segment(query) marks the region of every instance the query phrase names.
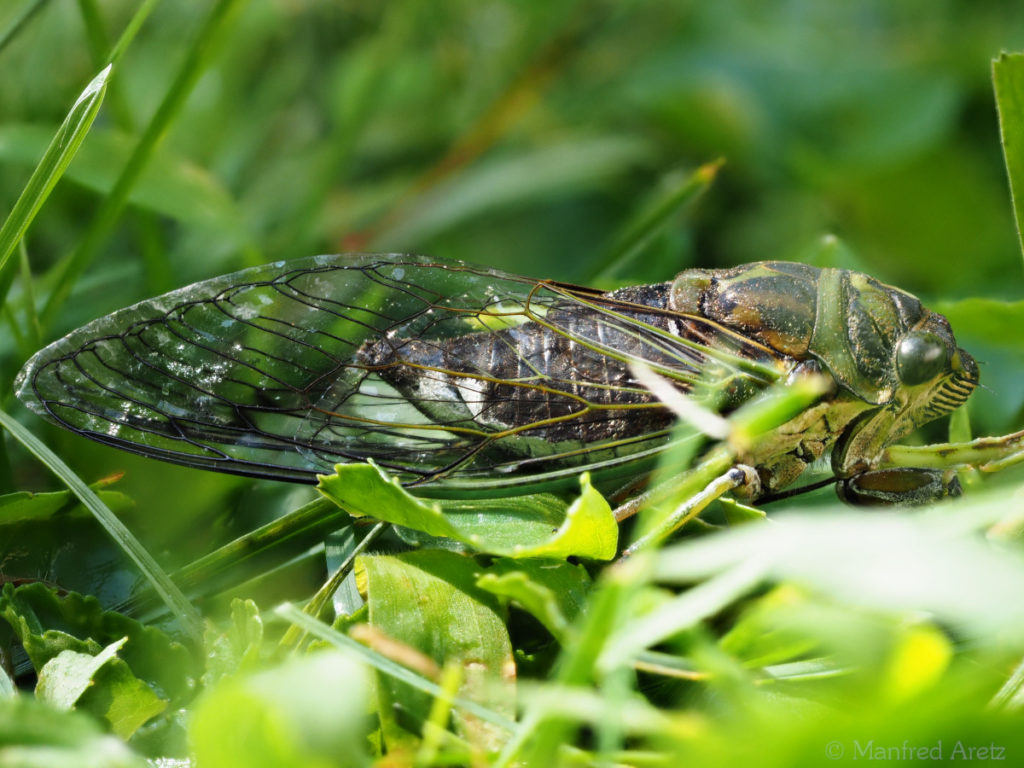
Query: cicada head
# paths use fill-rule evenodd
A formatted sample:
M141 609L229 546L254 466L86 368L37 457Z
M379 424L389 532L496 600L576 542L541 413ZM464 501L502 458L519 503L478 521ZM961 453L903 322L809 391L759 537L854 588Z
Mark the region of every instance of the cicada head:
M920 326L907 332L896 344L893 356L894 374L907 404L905 414L913 429L952 411L964 403L978 384L979 376L977 364L967 352L957 347L949 322L942 315L926 311L926 316Z
M901 334L893 345L888 379L891 383L888 400L880 408L867 411L849 426L833 450L833 466L839 476L846 476L868 468L886 446L925 424L951 412L966 402L979 380L978 366L972 356L957 346L950 324L944 316L922 308L920 320Z

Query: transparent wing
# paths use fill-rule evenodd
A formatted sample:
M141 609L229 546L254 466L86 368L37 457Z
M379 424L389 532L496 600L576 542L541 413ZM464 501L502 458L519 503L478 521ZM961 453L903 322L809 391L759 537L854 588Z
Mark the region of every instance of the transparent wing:
M754 392L779 376L784 367L769 350L702 319L667 311L667 285L638 287L608 294L525 278L463 264L403 255L344 255L273 264L198 283L98 319L39 352L19 375L18 394L34 411L71 430L108 445L192 467L308 483L340 462L373 459L407 483L517 490L523 482L556 481L585 469L625 468L658 452L664 445L672 416L630 375L629 362L639 360L672 378L685 393L712 380L733 391Z

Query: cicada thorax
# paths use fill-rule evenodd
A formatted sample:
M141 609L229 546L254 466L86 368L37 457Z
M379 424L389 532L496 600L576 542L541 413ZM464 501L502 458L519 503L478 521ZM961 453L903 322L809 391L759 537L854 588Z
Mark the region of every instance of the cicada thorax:
M918 298L857 272L782 262L761 262L725 270L688 270L672 283L670 305L677 311L700 315L756 339L780 354L831 377L836 387L818 403L764 439L745 460L758 468L765 489L772 490L788 485L812 462L831 448L833 469L839 477L848 477L873 467L885 446L964 402L978 380L977 368L970 356L957 348L947 319L924 308Z

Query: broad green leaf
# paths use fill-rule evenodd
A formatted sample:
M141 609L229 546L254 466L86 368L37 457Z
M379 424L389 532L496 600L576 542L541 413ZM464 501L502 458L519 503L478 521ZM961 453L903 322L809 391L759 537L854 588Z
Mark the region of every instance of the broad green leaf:
M116 657L118 651L128 639L124 637L107 646L94 655L68 650L62 651L47 662L40 671L35 693L39 698L52 704L61 709L71 709L87 688L92 685L94 676L101 667Z
M16 583L39 580L66 590L91 593L109 605L124 599L140 580L136 569L91 517L75 496L67 490L43 493L17 492L0 496L0 560L6 580ZM102 489L112 482L108 479L92 485L101 501L118 515L134 508L134 502L121 492ZM69 540L77 544L73 547L68 545Z
M361 643L289 603L285 603L274 610L275 614L302 630L368 665L382 674L405 683L415 689L436 697L443 697L447 695L444 689L434 681L414 670L401 664L380 652ZM455 697L450 700L453 706L482 721L490 723L507 732L515 730L515 723L506 717L465 697ZM369 611L365 605L355 616L343 618L339 623L349 627L364 620Z
M193 694L194 662L185 648L156 627L145 625L113 611L105 611L96 598L72 593L60 596L42 584L34 583L15 588L12 584L5 585L0 600L0 615L10 624L37 671L41 671L49 661L65 650L94 655L110 642L126 636L130 639L119 655L134 673L172 702L182 702Z
M106 605L116 605L144 586L142 578L133 564L73 496L62 497L64 492L41 494L12 494L6 498L8 503L0 509L0 555L5 579L15 584L36 581L68 591L92 594ZM99 491L99 498L118 514L134 509L134 501L119 492Z
M73 498L68 490L46 493L17 492L0 496L0 524L6 525L36 519L45 519L52 516L57 512L68 507Z
M62 709L74 708L91 712L107 721L118 736L126 740L141 726L164 711L169 703L131 672L127 664L116 655L127 640L125 636L94 655L65 650L46 663L40 672L36 695Z
M586 474L581 479L582 493L567 507L558 497L547 494L532 494L519 497L467 501L457 500L424 500L412 495L374 464L337 465L335 475L320 477L319 491L353 515L366 516L410 528L432 536L451 538L482 552L519 558L536 557L561 558L573 556L602 560L614 558L617 542L617 527L608 504L590 484Z
M61 711L39 700L22 696L0 699L0 765L21 768L146 768L148 762L133 753L121 740L105 731L95 719L76 712Z
M1005 53L993 62L992 69L1004 157L1010 184L1011 195L1022 252L1024 256L1024 53Z
M582 566L559 561L531 560L514 560L501 558L496 560L479 578L477 584L480 588L498 596L512 599L539 620L560 643L565 643L572 638L572 623L584 608L591 583L590 576Z
M357 559L358 576L365 587L371 629L383 642L408 648L408 657L423 655L439 669L447 664L461 666L465 674L459 694L510 718L514 716L514 668L510 641L498 600L475 585L481 569L471 557L439 550L426 550L394 556L362 556ZM379 714L384 737L389 749L408 744L429 718L432 698L393 678L378 675ZM480 747L493 748L504 740L506 732L474 717L456 713L458 732Z
M226 190L212 174L182 158L158 151L141 173L128 198L128 202L191 225L214 230L231 238L236 245L245 241L241 214ZM132 153L136 138L107 129L93 131L89 142L82 146L66 173L68 178L102 195L109 193L116 183L120 169L124 167ZM0 161L19 164L33 162L45 149L47 141L53 134L53 128L48 126L8 124L0 127Z
M194 709L189 728L190 741L198 768L339 768L367 765L366 743L369 730L365 707L369 696L369 677L364 667L347 655L333 651L321 651L256 674L226 678L201 698Z
M76 709L90 712L108 722L114 733L124 739L131 737L142 727L167 710L169 702L133 673L126 663L120 658L115 658L98 670L93 685L86 690L76 704Z

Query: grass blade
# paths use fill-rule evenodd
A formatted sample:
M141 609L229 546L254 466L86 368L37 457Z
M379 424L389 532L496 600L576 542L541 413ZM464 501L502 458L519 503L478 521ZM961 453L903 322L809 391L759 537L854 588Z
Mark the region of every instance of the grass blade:
M89 84L78 98L60 127L33 173L7 219L0 229L0 274L2 274L9 258L44 202L76 153L92 124L102 102L111 71L109 64Z
M359 555L388 527L387 523L379 522L358 541L345 558L304 608L304 612L311 617L318 617L324 609L343 581L351 571L355 558ZM285 634L279 644L282 649L293 650L299 646L305 634L297 627L293 625Z
M4 411L0 411L0 425L8 431L31 453L35 456L68 487L137 566L192 638L198 642L202 636L202 620L196 610L146 549L102 501L75 473L35 436Z
M130 192L152 156L156 148L212 57L228 21L242 4L241 0L219 0L209 14L163 99L141 136L112 190L104 199L99 209L90 221L90 226L77 246L60 266L52 293L42 313L42 322L44 329L51 323L58 309L67 297L74 282L90 262L113 227L128 201ZM115 54L119 55L121 44L120 40L115 49Z
M116 63L124 52L134 39L139 29L154 9L159 0L145 0L138 8L123 31L121 36L115 44L109 57L110 61Z
M1001 138L1019 239L1024 255L1024 232L1021 227L1024 222L1024 54L1004 54L992 62L993 78L998 111Z

